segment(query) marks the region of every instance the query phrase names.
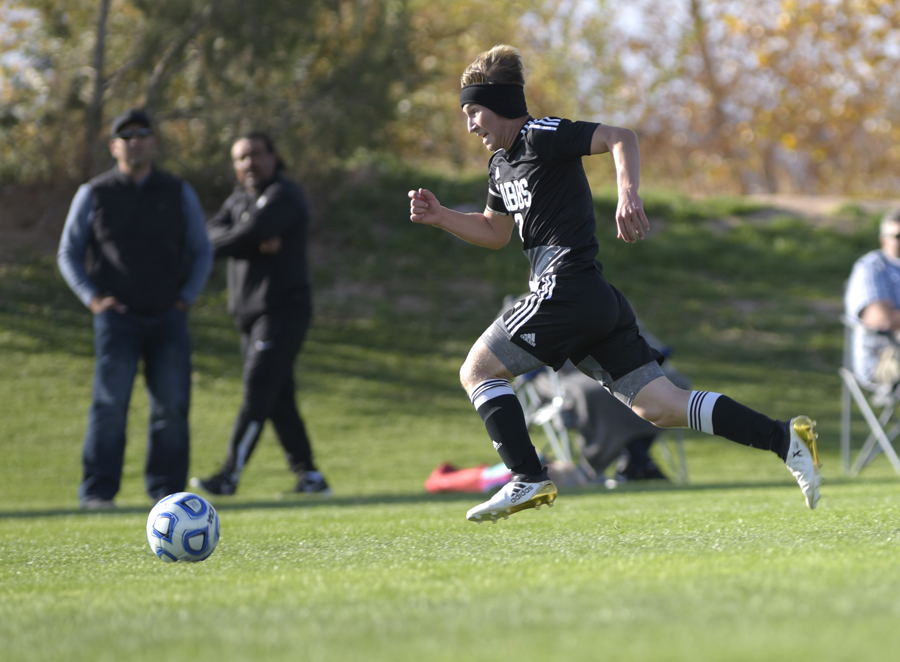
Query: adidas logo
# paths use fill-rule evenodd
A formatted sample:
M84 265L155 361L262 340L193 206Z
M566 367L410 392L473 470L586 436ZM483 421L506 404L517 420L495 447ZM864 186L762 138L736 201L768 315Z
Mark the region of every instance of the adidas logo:
M515 503L526 496L534 490L534 486L526 484L526 486L518 490L514 490L514 493L510 499L512 503Z
M520 335L520 338L526 342L533 347L536 346L535 335L534 333L527 333Z
M502 445L501 443L496 441L492 440L493 448L494 446L495 450L499 450L499 449Z

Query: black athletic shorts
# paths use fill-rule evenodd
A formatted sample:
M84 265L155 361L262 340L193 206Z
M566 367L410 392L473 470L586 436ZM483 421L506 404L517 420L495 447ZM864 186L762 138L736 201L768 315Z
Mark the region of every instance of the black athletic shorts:
M655 360L660 365L664 358L640 336L634 312L626 298L597 272L583 274L543 276L536 284L530 294L502 315L494 325L501 327L509 341L558 371L569 358L576 366L590 356L613 381Z

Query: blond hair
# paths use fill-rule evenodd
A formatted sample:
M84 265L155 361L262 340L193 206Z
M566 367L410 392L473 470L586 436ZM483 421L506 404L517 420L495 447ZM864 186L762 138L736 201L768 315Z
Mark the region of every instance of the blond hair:
M516 48L505 44L501 44L479 54L476 58L465 70L461 78L461 87L473 84L493 83L525 85L524 68L521 55Z

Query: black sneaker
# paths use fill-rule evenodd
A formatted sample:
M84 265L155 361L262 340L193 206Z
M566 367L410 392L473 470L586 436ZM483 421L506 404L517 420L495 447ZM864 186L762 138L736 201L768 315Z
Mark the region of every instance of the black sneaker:
M293 492L311 494L330 495L332 492L323 475L318 471L307 471L300 475Z
M117 507L112 499L106 499L99 497L88 497L80 501L80 508L86 510L112 510Z
M199 488L210 494L215 495L227 496L235 494L237 486L237 481L233 476L224 474L216 474L216 475L203 479L196 477L191 478L190 483L192 487Z

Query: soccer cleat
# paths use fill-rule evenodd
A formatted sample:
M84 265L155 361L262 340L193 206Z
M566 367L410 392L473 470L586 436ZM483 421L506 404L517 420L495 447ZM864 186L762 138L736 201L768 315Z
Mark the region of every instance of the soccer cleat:
M326 496L331 495L332 492L323 475L318 471L307 471L299 475L294 491L298 493L315 494Z
M201 479L197 477L191 477L190 484L192 487L199 488L212 495L223 496L229 496L235 494L238 483L236 479L231 475L220 473L205 479Z
M531 508L538 509L545 504L552 507L557 495L557 489L553 482L549 480L545 469L539 476L529 477L518 474L513 475L509 483L504 486L489 500L469 510L466 516L468 520L478 523L489 520L495 523L501 518L506 519L511 515L520 511Z
M810 509L814 509L820 497L819 488L822 480L816 442L817 436L814 430L816 423L806 416L799 416L792 419L789 424L790 438L790 444L786 461L786 465L800 485L806 499L806 504Z

